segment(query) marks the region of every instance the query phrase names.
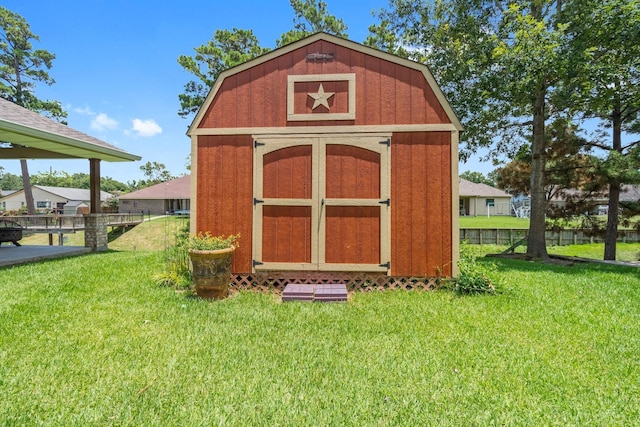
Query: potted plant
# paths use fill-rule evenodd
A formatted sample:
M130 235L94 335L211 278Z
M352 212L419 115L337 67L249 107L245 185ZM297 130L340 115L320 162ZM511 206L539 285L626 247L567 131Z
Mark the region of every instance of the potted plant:
M188 250L192 268L192 275L196 293L199 297L209 299L223 299L227 296L230 280L231 268L234 252L238 245L239 234L226 237L220 236L213 236L210 232L200 233L190 236Z

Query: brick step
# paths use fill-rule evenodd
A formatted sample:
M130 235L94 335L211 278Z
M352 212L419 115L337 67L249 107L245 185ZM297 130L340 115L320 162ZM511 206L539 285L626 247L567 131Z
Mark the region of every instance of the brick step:
M347 301L348 294L347 293L346 284L342 283L334 284L304 284L290 283L286 285L282 295L282 302L293 301L304 301L327 302L342 302Z

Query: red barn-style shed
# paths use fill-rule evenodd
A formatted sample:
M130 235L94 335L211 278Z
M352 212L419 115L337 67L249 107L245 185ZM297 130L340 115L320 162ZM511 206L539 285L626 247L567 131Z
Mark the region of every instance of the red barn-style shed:
M398 278L445 276L455 275L458 252L458 136L462 126L426 66L320 32L221 73L187 133L191 138L191 232L209 231L215 235L241 234L241 243L234 260L233 271L239 281L285 274L338 276L347 272Z

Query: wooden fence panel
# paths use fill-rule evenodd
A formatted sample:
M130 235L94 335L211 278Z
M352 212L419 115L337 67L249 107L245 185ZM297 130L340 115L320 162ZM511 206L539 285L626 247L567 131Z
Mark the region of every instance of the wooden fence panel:
M460 241L472 244L486 244L511 245L524 238L528 235L528 229L480 229L462 228L460 231ZM558 231L546 230L546 242L548 246L560 246L576 244L603 243L604 239L603 236L593 236L583 230L575 229L566 229ZM618 232L618 242L640 242L640 233L635 230L622 230Z

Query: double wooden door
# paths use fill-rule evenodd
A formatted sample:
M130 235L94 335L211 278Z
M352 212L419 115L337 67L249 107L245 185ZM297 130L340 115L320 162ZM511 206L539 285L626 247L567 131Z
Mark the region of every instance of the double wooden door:
M301 270L390 272L390 139L389 135L348 136L344 135L322 135L318 136L255 137L254 157L253 265L255 270Z

